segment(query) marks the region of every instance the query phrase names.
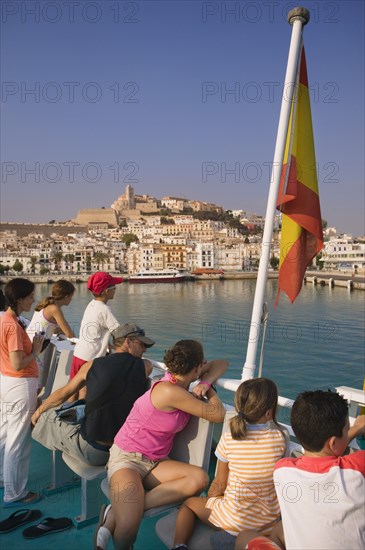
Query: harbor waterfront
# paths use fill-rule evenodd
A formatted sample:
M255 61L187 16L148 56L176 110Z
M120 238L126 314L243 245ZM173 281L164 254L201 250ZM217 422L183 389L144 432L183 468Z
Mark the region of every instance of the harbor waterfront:
M362 388L364 372L364 346L363 342L365 311L364 293L344 288L306 284L294 305L286 299L281 299L278 308L274 307L278 281L270 279L267 284L267 296L269 315L266 334L263 375L273 379L279 384L279 393L293 399L300 390L318 388L325 389L343 385ZM220 357L228 359L230 363L226 378L240 378L246 350L255 284L255 280L191 281L179 284L120 285L110 306L120 322L135 321L147 330L156 341L156 345L148 351L148 357L162 361L165 350L180 338L194 338L202 341L207 358ZM92 297L84 284L79 284L73 300L69 306L64 308L64 314L74 330L78 335L82 313ZM50 285L40 283L36 288L36 302L49 293ZM223 398L232 402L232 394L220 389Z
M324 271L307 271L304 279L304 283L310 283L324 286L326 285L343 287L347 287L358 290L365 290L365 277L361 275L356 275L349 273L336 271L332 272ZM219 276L208 274L210 273L197 275L188 274L186 279L191 281L198 280L222 280L257 279L257 271L229 271L221 273ZM74 283L86 283L91 274L70 274L66 273L60 274L50 274L44 275L36 275L30 274L21 275L28 277L35 283L46 283L50 284L62 279L66 279ZM125 282L128 282L131 277L129 274L110 272L115 276L122 276ZM4 284L16 276L1 275L0 284ZM268 272L268 279L278 279L278 271Z

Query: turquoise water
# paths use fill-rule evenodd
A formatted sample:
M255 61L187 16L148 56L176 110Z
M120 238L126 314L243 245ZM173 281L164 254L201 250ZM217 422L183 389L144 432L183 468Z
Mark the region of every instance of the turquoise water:
M364 342L365 294L361 291L350 291L345 288L334 288L306 285L293 305L282 294L278 307L274 307L277 285L277 280L269 280L267 287L267 299L269 310L269 318L266 337L263 374L277 382L281 395L294 398L299 391L312 388L325 389L345 385L361 388L364 380ZM229 360L230 366L226 377L239 378L246 355L248 333L256 280L230 280L226 281L200 281L172 284L130 285L126 283L118 286L114 300L109 303L115 315L121 323L132 320L138 322L157 343L147 354L153 359L162 360L164 351L177 340L183 338L195 338L203 342L206 358L222 357ZM91 298L85 284L78 284L73 302L63 311L77 334L84 309ZM51 285L37 285L37 298L47 294Z

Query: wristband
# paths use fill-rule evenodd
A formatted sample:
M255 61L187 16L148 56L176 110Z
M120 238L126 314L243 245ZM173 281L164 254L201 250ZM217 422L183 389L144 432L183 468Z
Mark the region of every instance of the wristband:
M40 361L40 359L38 355L36 354L34 353L36 352L32 352L33 357L38 361Z
M200 382L198 383L203 384L209 386L209 388L212 388L212 384L209 382L204 380L200 380Z

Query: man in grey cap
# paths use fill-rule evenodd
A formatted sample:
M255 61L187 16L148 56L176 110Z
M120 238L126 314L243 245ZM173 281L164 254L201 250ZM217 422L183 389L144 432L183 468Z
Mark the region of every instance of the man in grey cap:
M147 389L147 379L152 370L152 364L142 356L146 349L154 345L154 341L146 336L144 330L134 323L127 323L117 327L113 332L114 353L104 357L97 358L84 364L68 384L52 393L35 412L32 417L33 428L32 437L51 450L60 450L91 465L105 465L109 458L109 449L117 432L125 421L134 403ZM80 424L72 425L58 419L55 410L83 387L87 387L85 415Z

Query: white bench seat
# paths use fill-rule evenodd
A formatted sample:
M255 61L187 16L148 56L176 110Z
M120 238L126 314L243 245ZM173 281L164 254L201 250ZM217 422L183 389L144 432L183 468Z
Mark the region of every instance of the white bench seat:
M62 458L64 461L72 471L82 478L89 481L106 477L107 474L105 466L94 466L82 461L75 458L65 453L62 453Z
M201 521L197 520L193 534L189 541L189 550L233 550L236 538L223 531L218 531L202 523ZM158 520L155 527L156 533L160 539L167 548L172 548L173 546L178 508L164 517Z
M100 486L100 479L105 478L107 474L105 466L94 466L75 458L65 453L62 453L62 459L72 471L80 477L81 481L81 512L73 519L78 528L86 526L96 521L99 515L100 508L105 502L105 498Z

